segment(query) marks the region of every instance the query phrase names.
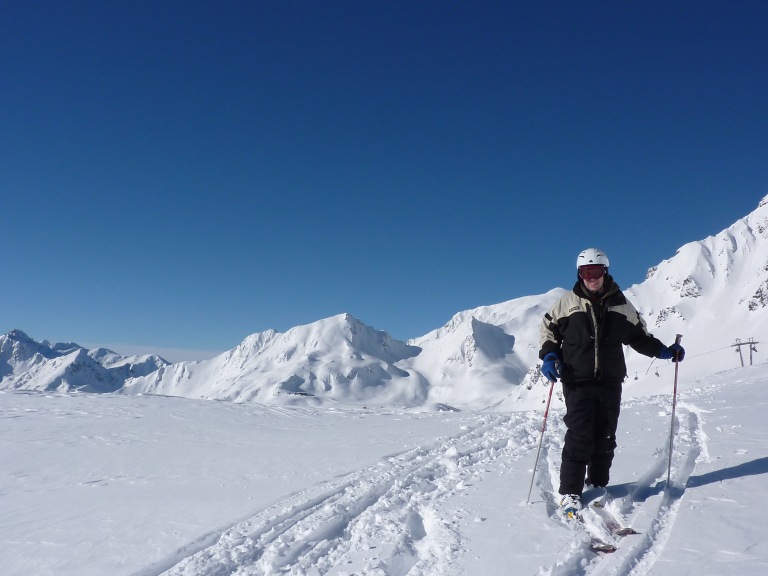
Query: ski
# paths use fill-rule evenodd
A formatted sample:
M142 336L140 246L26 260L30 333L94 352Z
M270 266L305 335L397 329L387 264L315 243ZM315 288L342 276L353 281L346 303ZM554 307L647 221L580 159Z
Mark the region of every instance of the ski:
M609 554L617 551L621 537L639 533L631 527L624 526L622 522L607 506L610 501L610 495L603 489L590 489L582 495L583 507L578 512L565 515L561 509L557 514L560 520L572 530L577 530L583 533L589 540L589 548L594 552L600 555Z
M599 530L596 526L591 523L586 521L583 514L584 510L574 515L566 516L559 514L560 520L570 529L583 533L589 540L589 546L592 551L601 554L613 553L617 550L617 546L609 541L605 536L609 534L602 534L603 530Z
M620 520L606 507L610 497L607 493L605 496L589 503L589 508L594 511L603 522L612 535L621 537L639 534L634 528L628 526L624 526Z
M594 551L600 553L612 553L617 550L617 546L613 543L609 542L601 530L596 530L595 526L590 524L585 518L584 514L584 510L576 516L576 517L590 539L590 548Z
M615 545L595 540L592 540L591 545L590 544L592 550L599 553L611 553L616 552L618 548Z

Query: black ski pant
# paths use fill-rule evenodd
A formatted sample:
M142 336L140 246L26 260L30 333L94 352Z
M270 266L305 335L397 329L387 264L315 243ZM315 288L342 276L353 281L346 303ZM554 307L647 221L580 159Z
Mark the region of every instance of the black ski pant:
M581 494L587 477L590 484L597 486L607 486L616 443L616 436L621 400L621 384L589 383L563 384L564 397L567 410L564 419L567 429L562 454L559 494Z

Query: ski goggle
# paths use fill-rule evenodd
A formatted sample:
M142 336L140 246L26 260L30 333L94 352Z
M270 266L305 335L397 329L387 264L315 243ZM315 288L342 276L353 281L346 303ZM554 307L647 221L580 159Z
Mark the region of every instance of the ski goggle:
M601 265L587 265L579 267L579 276L584 280L597 280L605 275L605 266Z

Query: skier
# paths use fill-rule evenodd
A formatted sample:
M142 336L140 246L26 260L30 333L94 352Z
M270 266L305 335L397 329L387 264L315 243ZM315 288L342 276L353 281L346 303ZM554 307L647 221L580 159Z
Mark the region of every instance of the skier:
M561 509L566 518L574 518L581 509L581 495L585 484L603 488L607 486L616 443L616 433L620 409L622 383L627 373L622 345L628 345L638 352L650 357L682 361L686 351L678 344L667 346L648 332L644 321L608 273L609 261L604 251L589 247L577 256L577 280L572 290L562 296L550 311L545 314L541 327L541 344L539 355L543 362L541 371L552 382L561 377L566 408L564 422L567 427L561 461L559 492L562 496Z

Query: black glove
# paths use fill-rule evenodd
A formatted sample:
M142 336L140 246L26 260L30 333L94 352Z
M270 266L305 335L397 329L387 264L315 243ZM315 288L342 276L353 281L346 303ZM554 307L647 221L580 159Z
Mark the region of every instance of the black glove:
M657 357L660 359L673 359L680 363L684 359L685 353L685 349L679 344L675 343L667 347L663 347L659 353Z

